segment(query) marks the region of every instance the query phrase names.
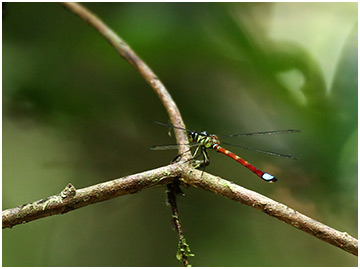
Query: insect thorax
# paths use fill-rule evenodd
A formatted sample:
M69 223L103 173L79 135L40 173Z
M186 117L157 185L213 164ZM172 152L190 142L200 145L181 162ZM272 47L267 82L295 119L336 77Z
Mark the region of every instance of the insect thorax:
M206 148L211 148L215 145L219 145L221 143L216 135L209 135L204 131L200 133L196 132L193 132L189 133L189 137L191 142L195 142Z

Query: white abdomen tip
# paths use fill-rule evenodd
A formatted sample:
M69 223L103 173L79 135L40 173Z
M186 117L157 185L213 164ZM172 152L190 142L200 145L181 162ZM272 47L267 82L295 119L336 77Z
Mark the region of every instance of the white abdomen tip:
M274 182L278 180L273 176L271 174L265 173L260 177L266 181L270 182Z

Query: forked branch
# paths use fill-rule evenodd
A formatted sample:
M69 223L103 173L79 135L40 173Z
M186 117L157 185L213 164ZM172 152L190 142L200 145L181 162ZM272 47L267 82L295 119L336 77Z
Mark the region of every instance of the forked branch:
M147 82L151 86L162 102L168 113L170 119L173 125L185 127L179 111L174 101L165 87L155 74L135 52L112 30L103 22L88 10L82 6L76 3L63 3L64 6L86 21L100 33L115 49L124 59L134 66ZM178 150L180 155L186 160L189 160L191 156L189 149L187 135L181 129L175 129L175 135L176 139L180 145ZM180 221L177 222L177 229L179 240L179 247L185 240L182 233ZM169 202L173 212L177 212L175 197L175 193L172 195L168 193L168 198L173 196L173 200ZM189 266L188 256L184 255L177 256L183 262L185 266ZM168 192L174 189L168 187Z
M149 171L113 180L77 190L72 185L68 185L61 193L35 202L19 206L15 208L4 210L2 214L3 228L10 228L15 225L24 223L41 218L57 214L62 214L95 203L111 199L120 196L133 193L158 185L171 183L176 178L181 178L184 184L204 189L257 209L313 236L357 256L358 250L358 240L352 237L345 232L338 231L326 225L312 219L285 205L275 201L260 194L237 185L219 177L193 169L189 165L177 163ZM177 212L175 214L177 218Z
M15 225L24 223L52 215L65 213L88 205L117 197L122 195L134 193L156 185L173 183L175 178L179 178L188 186L195 186L229 198L233 200L257 209L292 226L357 256L358 246L358 241L346 233L340 232L308 217L284 205L255 192L246 189L221 178L205 173L201 176L201 171L193 169L187 164L181 164L177 163L149 171L113 180L78 190L70 184L59 194L11 209L4 210L2 214L3 228L10 228ZM86 21L100 33L116 50L123 58L133 65L136 69L152 87L164 104L173 125L178 126L184 126L179 110L164 86L151 70L131 49L125 42L97 17L77 3L63 3L63 5ZM179 149L179 154L187 151L187 137L184 131L175 129L177 143L182 145ZM170 195L169 201L173 203L172 209L177 218L176 203L171 199L175 197ZM176 229L182 228L178 222ZM187 158L191 157L189 152Z

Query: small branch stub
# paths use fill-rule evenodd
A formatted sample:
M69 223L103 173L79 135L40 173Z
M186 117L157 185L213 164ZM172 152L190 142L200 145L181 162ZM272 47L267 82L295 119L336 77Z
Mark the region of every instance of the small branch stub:
M75 196L76 192L76 189L70 182L65 188L60 194L60 195L63 199L70 198L74 196Z

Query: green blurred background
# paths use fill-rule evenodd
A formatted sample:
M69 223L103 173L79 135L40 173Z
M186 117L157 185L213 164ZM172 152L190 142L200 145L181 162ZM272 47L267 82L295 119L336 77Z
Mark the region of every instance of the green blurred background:
M87 7L100 17L125 40L154 71L166 86L177 104L188 128L219 134L225 134L282 129L301 129L300 134L239 139L231 138L230 142L293 155L300 160L295 161L242 150L238 148L229 148L255 165L279 178L277 184L266 184L242 166L223 155L210 152L212 163L206 171L268 196L336 229L357 236L357 3L86 3ZM134 68L121 58L103 38L83 21L57 3L8 3L3 18L3 209L34 201L60 192L68 182L79 188L168 164L177 152L150 152L149 146L176 142L167 135L167 128L151 124L151 120L168 122L168 116L156 95ZM3 231L3 266L182 266L176 259L177 237L171 226L171 210L165 203L165 185L79 209L68 214L49 217ZM357 266L357 258L258 211L201 189L189 188L178 201L181 219L187 240L196 256L189 261L195 266Z

